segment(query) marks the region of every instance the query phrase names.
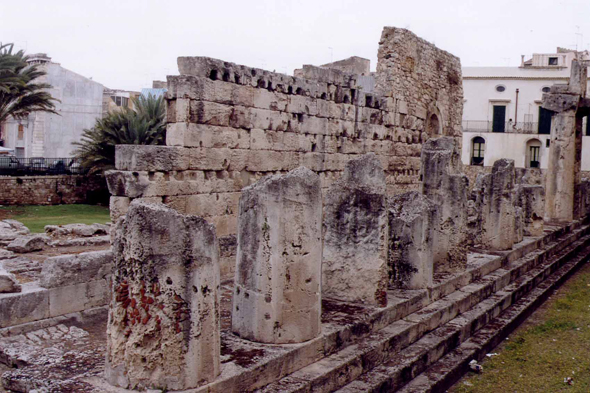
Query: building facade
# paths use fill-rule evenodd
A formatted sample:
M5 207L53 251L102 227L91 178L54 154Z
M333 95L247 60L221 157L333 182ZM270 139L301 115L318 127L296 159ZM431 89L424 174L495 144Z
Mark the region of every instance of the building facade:
M17 157L22 158L42 157L51 158L71 157L74 149L72 142L79 141L84 129L92 127L97 119L102 116L102 107L103 85L69 70L54 62L45 54L30 55L29 63L38 64L47 74L39 79L39 83L47 83L52 86L49 92L53 97L59 100L55 105L56 114L41 112L33 112L25 119L20 120L12 119L2 125L2 137L5 147L12 149Z
M549 92L550 86L557 84L566 84L569 79L572 59L588 60L588 52L578 52L558 47L556 53L544 54L533 54L532 58L526 61L523 56L520 67L463 67L464 106L462 127L463 131L462 162L466 165L492 166L495 161L501 158L513 159L517 168L535 167L546 169L548 164L548 150L550 146L551 112L541 108L543 94ZM585 120L582 162L582 169L590 172L590 135L590 130Z

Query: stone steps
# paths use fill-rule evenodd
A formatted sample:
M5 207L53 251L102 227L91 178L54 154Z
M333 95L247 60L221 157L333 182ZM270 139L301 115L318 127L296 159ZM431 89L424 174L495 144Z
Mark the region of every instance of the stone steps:
M379 330L372 332L346 347L265 387L262 392L326 392L333 391L357 379L361 379L373 370L375 374L370 377L378 382L381 368L395 358L396 365L388 364L397 370L391 380L392 386L401 386L399 381L409 381L409 376L416 375L439 358L468 338L474 327L481 327L492 316L498 315L499 311L483 313L489 317L481 317L476 310L488 306L501 311L543 279L564 258L555 255L566 255L574 252L590 242L589 227L583 226L560 238L554 237L539 250L530 252L516 260L513 253L504 253L503 265L468 284L432 303ZM533 274L533 279L526 281L527 274ZM542 269L536 267L543 263Z
M436 362L405 386L399 392L407 393L430 392L444 392L460 379L469 369L469 362L474 359L480 361L515 329L538 307L566 280L580 267L590 259L590 250L588 248L565 264L553 274L526 295L520 299L478 331L474 335Z
M407 392L419 392L444 391L449 387L469 369L469 361L475 358L480 360L527 317L536 307L542 303L554 288L590 258L590 235L586 235L551 260L544 262L463 314L425 336L406 349L396 358L375 368L338 391L342 393L394 391ZM462 358L462 362L457 362L458 358Z

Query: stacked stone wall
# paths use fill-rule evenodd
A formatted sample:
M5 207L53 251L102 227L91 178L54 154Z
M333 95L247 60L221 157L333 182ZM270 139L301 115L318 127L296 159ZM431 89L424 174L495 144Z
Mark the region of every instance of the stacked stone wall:
M29 176L25 177L0 177L0 205L48 205L65 204L88 203L108 203L108 191L104 177L100 176Z
M441 117L441 123L460 142L460 120L462 109L462 90L460 84L460 64L457 58L408 33L407 38L415 44L412 50L429 52L424 56L459 78L458 85L448 78L432 83L421 83L412 95L398 94L410 80L389 81L398 88L384 96L365 93L356 82L357 76L330 69L318 69L313 80L294 77L204 57L180 57L178 61L180 76L168 76L168 119L166 147L130 147L119 151L117 158L117 171L109 174L109 188L114 197L111 205L126 206L131 198L143 198L162 202L184 213L200 215L215 225L219 237L235 234L240 191L266 175L283 174L300 166L304 166L319 174L323 193L339 178L347 162L363 154L374 152L385 170L387 193L392 195L418 189L420 181L420 154L422 145L431 135L425 130L429 107L450 114ZM395 52L399 44L382 43L380 53ZM420 73L439 73L437 69L419 67ZM430 81L437 78L433 75L413 75L414 79L426 78ZM381 67L381 72L390 73L391 67Z

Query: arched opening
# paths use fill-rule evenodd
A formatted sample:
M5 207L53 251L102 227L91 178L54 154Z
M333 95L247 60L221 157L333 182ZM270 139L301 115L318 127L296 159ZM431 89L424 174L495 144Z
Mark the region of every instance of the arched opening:
M527 168L540 168L540 152L542 144L538 139L532 139L527 142L526 149L526 161L525 163Z
M429 116L428 121L427 131L430 136L433 136L441 134L441 130L439 118L436 114L435 115L434 113Z
M485 139L481 137L475 137L472 141L471 165L483 166L484 162L485 148Z

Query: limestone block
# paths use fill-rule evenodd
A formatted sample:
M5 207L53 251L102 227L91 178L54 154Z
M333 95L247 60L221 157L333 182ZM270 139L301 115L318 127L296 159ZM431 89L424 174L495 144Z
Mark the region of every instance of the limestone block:
M149 204L133 201L125 218L118 222L113 247L114 258L113 287L107 330L107 340L106 379L113 385L136 389L155 388L177 390L192 388L214 380L219 373L220 365L219 275L218 246L214 228L200 217L183 215L161 204Z
M385 186L385 176L381 164L374 154L368 154L347 162L341 181L332 185L325 197L324 222L324 239L322 273L322 295L327 298L380 306L387 306L387 296L386 292L388 279L387 264L388 231Z
M21 236L17 238L7 245L7 249L14 252L21 253L27 253L41 250L45 248L49 240L49 238L45 235L36 234L32 235Z
M492 169L492 173L485 175L484 181L485 187L482 204L482 247L493 250L508 250L512 248L515 238L515 226L516 214L513 201L514 180L515 176L514 165L514 161L507 159L500 159L495 161Z
M515 217L514 232L515 230L514 237L514 244L519 243L523 241L524 235L524 212L522 208L518 206L515 206Z
M322 199L319 176L306 168L299 168L286 174L266 177L255 184L244 189L240 198L238 232L238 247L236 263L236 274L232 318L232 331L244 338L255 341L278 344L303 342L317 337L321 331L321 290L322 238L321 234L322 208Z
M174 99L183 98L195 100L205 100L215 96L215 90L214 81L207 78L185 75L180 75L176 76L167 76L168 87L167 96L170 99Z
M421 168L423 180L421 186L421 193L434 203L437 207L437 221L436 228L438 235L434 240L434 272L454 272L464 270L467 259L466 253L467 233L467 201L468 179L464 174L460 173L461 167L460 155L456 141L450 137L431 138L423 145L421 157Z
M435 205L419 192L414 191L391 197L388 201L389 229L389 246L388 261L389 283L393 288L412 289L423 289L433 285L433 247L436 234L435 228L437 217Z
M161 171L184 170L188 169L189 165L189 150L181 147L169 146L145 145L117 145L115 151L116 169L120 170L135 171Z
M189 150L190 160L189 169L209 170L218 171L228 169L229 165L229 159L231 155L230 149L222 148L204 148L193 148Z
M98 251L75 254L63 255L49 258L43 263L41 273L40 286L47 288L51 288L82 283L104 279L110 276L111 272L113 257L111 250Z
M109 225L95 223L90 225L86 224L74 223L75 224L57 225L46 225L44 228L46 234L56 236L65 236L70 235L82 237L88 237L96 235L105 235L109 233L110 229Z
M21 292L22 288L20 284L17 280L14 274L7 272L0 264L0 293L8 293Z
M544 228L545 191L543 186L520 184L516 191L515 202L516 206L522 208L523 214L523 236L542 236Z
M128 209L130 202L130 198L122 196L111 196L109 205L111 222L116 223L119 218L125 215Z
M49 318L49 296L48 291L40 288L33 285L29 286L26 283L22 288L22 292L14 294L7 294L0 296L0 310L4 310L0 314L0 328L17 325L25 323Z
M26 235L30 234L30 230L20 222L15 220L8 219L0 221L0 241L11 241L22 235Z
M232 106L205 101L191 101L191 122L194 123L219 126L229 126L230 120L233 110Z

